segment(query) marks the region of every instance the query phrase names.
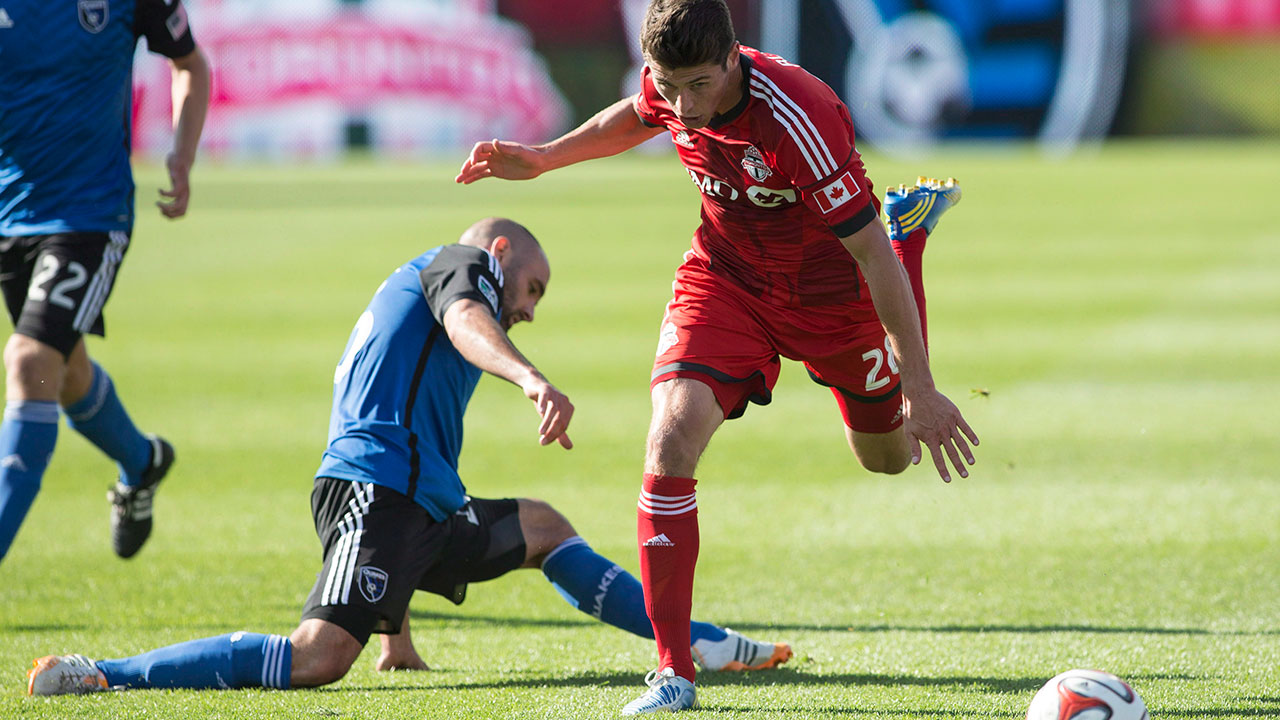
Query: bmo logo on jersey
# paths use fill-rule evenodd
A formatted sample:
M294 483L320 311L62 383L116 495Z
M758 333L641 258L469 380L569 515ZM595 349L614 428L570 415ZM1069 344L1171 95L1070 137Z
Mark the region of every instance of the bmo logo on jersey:
M796 190L790 188L778 189L759 186L749 186L746 191L747 198L755 205L765 208L774 208L797 202ZM731 201L737 201L742 194L726 181L707 175L701 175L692 169L686 168L693 182L705 196Z
M796 192L792 189L777 189L759 186L752 186L747 189L747 196L755 205L766 208L773 208L778 207L796 202Z
M686 168L693 182L705 196L734 201L739 198L739 191L727 182L708 175L700 175L694 170Z

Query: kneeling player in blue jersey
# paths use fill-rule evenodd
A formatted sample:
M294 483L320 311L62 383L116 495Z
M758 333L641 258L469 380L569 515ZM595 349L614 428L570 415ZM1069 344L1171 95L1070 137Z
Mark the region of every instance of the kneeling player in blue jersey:
M301 623L289 637L242 632L186 642L125 659L93 661L82 655L48 656L37 660L29 674L28 692L37 695L89 692L113 687L164 688L312 687L343 678L374 632L383 636L378 668L425 668L408 637L408 606L414 590L427 590L461 604L468 584L495 578L517 568L538 568L575 607L610 624L646 638L653 638L640 583L616 564L594 553L563 516L543 501L523 499L485 500L468 496L457 473L465 408L483 371L515 383L538 408L540 443L573 446L566 432L575 408L511 343L506 331L520 321L531 320L551 274L546 255L528 230L511 220L490 218L471 226L456 244L435 248L401 266L381 285L355 327L337 367L329 439L312 492L313 518L325 552L324 566L304 607ZM771 668L792 657L788 645L757 642L710 624L694 622L691 628L693 654L707 670L739 670Z

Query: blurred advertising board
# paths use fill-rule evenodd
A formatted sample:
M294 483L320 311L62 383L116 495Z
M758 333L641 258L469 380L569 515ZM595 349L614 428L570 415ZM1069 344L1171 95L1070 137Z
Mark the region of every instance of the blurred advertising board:
M1155 0L1151 3L1150 12L1153 26L1161 35L1170 36L1227 37L1280 37L1280 0Z
M1034 138L1047 145L1067 148L1108 134L1125 85L1132 30L1132 10L1127 0L805 0L761 0L761 48L794 60L829 83L848 104L861 137L881 146L916 146L946 139Z
M1136 60L1140 70L1128 95L1125 130L1137 134L1217 135L1221 136L1280 135L1280 26L1280 0L1147 0L1144 8L1146 25L1151 29L1141 55Z
M490 0L369 0L361 3L332 0L185 0L198 43L213 65L212 104L203 139L204 151L231 157L322 158L335 156L352 147L365 147L387 156L412 156L461 147L492 136L537 142L564 130L569 110L522 27L497 15ZM138 61L135 73L135 148L141 152L162 152L170 143L169 71L164 61L152 56Z

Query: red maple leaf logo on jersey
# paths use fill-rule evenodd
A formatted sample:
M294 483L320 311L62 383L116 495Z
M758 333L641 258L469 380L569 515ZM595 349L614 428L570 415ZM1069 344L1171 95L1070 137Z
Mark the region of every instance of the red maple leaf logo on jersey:
M824 214L830 213L850 200L860 194L861 190L849 171L845 171L839 178L817 191L813 197L819 207Z

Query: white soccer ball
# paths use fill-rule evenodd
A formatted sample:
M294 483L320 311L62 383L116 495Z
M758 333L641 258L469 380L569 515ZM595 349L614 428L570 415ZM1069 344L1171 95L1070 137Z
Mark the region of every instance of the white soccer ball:
M1034 696L1026 716L1027 720L1148 720L1149 716L1142 699L1129 685L1115 675L1097 670L1076 669L1059 674L1048 681Z

